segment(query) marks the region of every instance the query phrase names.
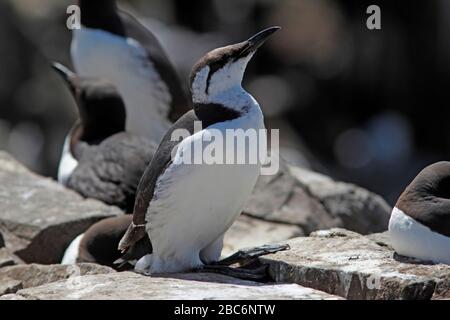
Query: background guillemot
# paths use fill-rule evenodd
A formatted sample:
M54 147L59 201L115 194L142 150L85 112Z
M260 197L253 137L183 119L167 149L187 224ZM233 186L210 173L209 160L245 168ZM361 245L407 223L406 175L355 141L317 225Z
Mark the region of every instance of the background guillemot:
M422 260L450 264L450 162L438 162L423 169L405 190L398 200L392 212L389 225L389 232L393 246L397 253L401 255L416 258Z
M100 221L91 226L88 230L74 239L65 252L61 264L89 263L95 263L105 265L112 267L118 267L114 263L121 255L117 248L120 241L130 224L132 219L132 215L123 215L121 216L108 218ZM132 266L124 264L120 266L120 270L126 269ZM145 243L149 246L149 242Z
M148 139L125 132L125 124L126 114L123 102L115 87L108 83L99 79L81 78L62 65L56 63L52 66L63 78L68 85L75 99L80 118L73 127L65 140L58 173L59 182L87 197L97 199L109 204L118 206L128 213L132 213L136 189L142 175L156 150L156 145Z
M129 14L118 9L115 0L78 0L81 11L81 29L73 31L73 36L71 48L71 55L76 70L81 76L105 78L112 82L117 88L124 99L127 110L127 119L126 128L128 132L144 136L158 143L166 132L170 128L171 122L176 120L189 109L188 98L175 71L155 36Z
M191 88L194 108L179 119L165 136L139 184L134 211L133 220L119 246L120 251L127 252L148 235L152 244L152 251L140 259L136 265L136 270L152 273L179 272L202 267L219 259L223 245L223 236L240 213L258 178L261 164L237 164L229 165L211 164L186 164L177 162L184 152L198 152L191 147L211 134L210 130L215 129L224 133L226 129L264 129L263 115L256 100L242 88L242 80L246 67L256 50L280 27L272 27L261 32L244 42L213 50L203 57L192 69ZM172 132L180 128L186 129L192 134L180 142L171 141ZM194 134L194 121L201 121L204 129ZM171 152L176 148L176 155L171 159ZM248 150L236 150L237 154Z

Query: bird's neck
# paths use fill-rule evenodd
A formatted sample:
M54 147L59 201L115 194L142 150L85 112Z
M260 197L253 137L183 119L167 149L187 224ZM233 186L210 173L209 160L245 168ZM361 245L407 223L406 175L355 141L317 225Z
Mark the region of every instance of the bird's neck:
M125 124L108 122L99 120L97 121L93 121L79 120L75 126L72 132L72 139L73 143L81 141L86 143L90 145L95 145L100 144L104 140L113 135L117 133L125 131Z
M245 91L240 85L239 87L233 88L227 91L225 91L220 94L216 95L212 97L214 101L243 114L248 113L254 111L259 111L260 109L259 105L252 95Z
M124 28L122 22L118 13L118 9L115 0L79 0L79 4L81 12L81 24L85 27L95 29L100 29L120 36L124 36L125 34Z
M200 101L194 102L194 110L197 116L202 122L203 127L207 127L215 123L241 119L246 121L246 128L264 128L263 115L258 103L253 97L242 88L238 89L240 90L234 89L228 92L223 92L220 94L212 96L208 96L208 99L202 102Z
M221 90L217 92L213 92L198 99L197 100L194 96L193 100L194 104L212 104L221 105L225 107L240 113L248 112L254 109L259 109L259 105L255 99L240 85L236 85L225 90Z

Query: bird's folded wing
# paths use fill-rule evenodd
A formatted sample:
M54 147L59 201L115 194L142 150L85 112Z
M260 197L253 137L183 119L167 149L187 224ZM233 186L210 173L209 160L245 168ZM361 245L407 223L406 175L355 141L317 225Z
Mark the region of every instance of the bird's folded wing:
M68 182L68 187L87 197L98 199L108 204L118 206L128 213L131 213L134 205L136 190L141 177L147 166L150 162L156 150L156 146L151 142L145 139L126 133L119 133L105 140L98 146L92 146L84 150L77 167L71 176Z
M119 245L119 250L125 252L129 250L141 239L146 235L145 227L146 223L145 217L147 212L147 209L154 195L155 188L158 178L166 169L170 165L172 158L172 153L181 140L174 139L173 134L178 130L183 130L186 134L191 135L194 133L194 122L199 120L192 109L181 117L171 128L166 134L162 140L150 164L145 171L139 184L136 196L133 217L133 221Z

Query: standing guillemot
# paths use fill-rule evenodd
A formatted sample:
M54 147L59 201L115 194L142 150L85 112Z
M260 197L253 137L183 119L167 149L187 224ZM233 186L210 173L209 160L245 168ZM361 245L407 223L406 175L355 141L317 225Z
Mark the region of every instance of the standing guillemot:
M141 177L157 148L155 144L147 139L125 132L125 125L126 115L124 103L114 86L100 79L81 78L62 65L56 63L52 66L64 79L75 99L79 115L79 119L66 137L58 171L58 181L86 197L95 198L111 205L117 205L128 213L132 213L137 186Z
M261 110L256 100L242 88L242 80L247 64L257 50L279 27L272 27L261 32L246 41L214 50L205 55L193 68L191 75L191 89L194 108L179 119L164 137L152 161L146 170L138 187L132 222L118 248L127 256L128 250L148 236L152 245L152 250L138 261L135 270L151 274L156 273L179 272L199 268L217 261L221 255L224 234L240 213L260 174L261 163L229 164L187 164L179 161L183 154L192 152L195 145L200 145L201 151L205 149L204 141L212 141L208 138L214 129L225 135L226 130L249 129L259 130L265 128ZM186 129L191 135L178 142L171 139L173 132L178 129ZM234 145L226 145L226 154L232 147L238 158L249 150L234 149ZM194 121L200 121L204 130L194 133Z
M438 162L423 169L405 190L398 200L392 212L389 224L389 232L393 248L400 255L437 263L441 263L450 264L450 162Z
M177 74L155 36L129 14L118 9L115 0L78 0L81 11L81 29L73 31L71 54L76 72L81 76L107 79L116 86L123 98L127 109L127 119L126 128L128 132L147 137L158 144L173 122L190 109L186 92L180 82Z

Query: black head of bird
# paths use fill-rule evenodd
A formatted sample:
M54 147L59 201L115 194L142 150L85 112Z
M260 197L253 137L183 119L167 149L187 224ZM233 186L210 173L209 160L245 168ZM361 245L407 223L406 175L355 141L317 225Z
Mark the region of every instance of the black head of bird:
M209 103L214 102L214 97L226 95L231 90L235 88L240 88L246 67L248 63L256 52L272 34L281 28L276 26L264 30L260 32L243 42L216 49L208 53L197 62L192 69L190 82L191 88L192 99L194 103Z
M119 132L125 131L126 115L125 106L122 98L117 90L113 85L106 81L101 79L87 78L80 77L66 67L58 63L53 63L52 67L62 77L69 88L76 102L81 124L84 130L84 141L91 142L105 138Z

